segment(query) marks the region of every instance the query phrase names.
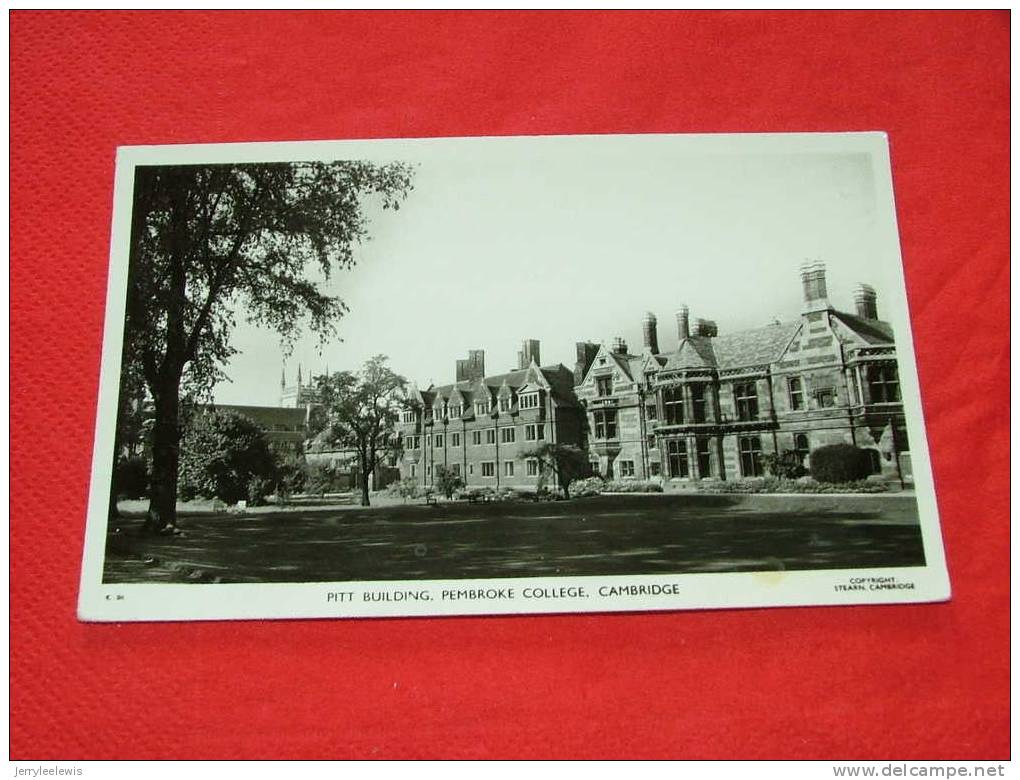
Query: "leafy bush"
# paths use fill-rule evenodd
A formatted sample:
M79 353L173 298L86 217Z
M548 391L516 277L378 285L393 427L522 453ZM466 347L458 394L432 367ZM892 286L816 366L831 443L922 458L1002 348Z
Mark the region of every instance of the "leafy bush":
M307 464L302 456L290 455L278 464L276 488L277 497L285 499L292 495L303 491L307 482Z
M761 460L766 472L775 477L789 479L795 479L806 474L807 470L803 467L800 455L794 451L787 450L780 453L769 453L762 455Z
M576 497L581 497L597 495L601 493L605 488L605 482L601 477L595 476L573 481L570 486L572 495Z
M451 498L454 492L464 487L464 481L459 474L454 472L452 468L442 465L435 466L435 489L444 495L447 499Z
M349 489L349 472L330 462L309 463L306 469L305 488L306 493L322 495L329 493L343 492Z
M405 500L417 498L419 487L415 478L410 477L406 477L398 481L391 483L386 490L387 494L391 496L398 496Z
M188 424L181 445L178 486L180 497L185 500L201 497L209 499L216 498L230 504L255 496L264 495L263 483L274 484L277 471L277 461L269 446L263 429L251 420L237 413L210 412L194 416ZM250 495L250 487L255 479L260 480Z
M695 488L700 492L717 494L728 493L753 494L784 493L809 494L870 493L882 493L888 491L888 486L884 483L863 480L840 483L823 483L808 479L793 480L773 477L767 477L760 479L753 479L698 483Z
M819 482L832 483L848 483L864 479L872 472L870 456L867 451L848 444L836 444L819 447L810 453L810 466L811 476Z
M147 496L149 479L146 461L142 458L137 456L118 460L114 468L113 477L113 488L115 496L124 498L133 499L143 498Z
M606 482L603 487L602 492L639 493L660 493L664 491L661 482L654 480L640 480L628 479L626 480L614 480Z

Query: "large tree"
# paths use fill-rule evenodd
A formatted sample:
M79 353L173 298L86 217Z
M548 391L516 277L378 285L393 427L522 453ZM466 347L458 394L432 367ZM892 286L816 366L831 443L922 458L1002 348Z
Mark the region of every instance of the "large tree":
M591 472L591 464L585 451L574 445L546 443L531 451L524 453L524 458L534 458L538 460L543 482L547 476L555 476L564 493L564 497L570 499L569 486L573 481L589 476Z
M395 425L404 406L402 389L407 382L386 365L387 357L380 355L369 360L360 372L340 372L316 378L315 385L316 399L319 405L313 418L313 432L332 447L353 450L357 457L362 506L369 506L369 484L382 459L399 451L399 440L395 435Z
M380 165L357 161L137 167L136 171L126 314L124 362L140 371L152 399L154 419L152 431L152 488L146 528L159 532L175 522L182 398L205 395L223 375L224 362L235 352L229 340L237 318L277 330L285 346L291 345L305 326L327 339L347 306L324 288L332 272L354 265L354 246L368 236L364 201L372 196L385 208L397 208L411 188L411 169L403 163Z

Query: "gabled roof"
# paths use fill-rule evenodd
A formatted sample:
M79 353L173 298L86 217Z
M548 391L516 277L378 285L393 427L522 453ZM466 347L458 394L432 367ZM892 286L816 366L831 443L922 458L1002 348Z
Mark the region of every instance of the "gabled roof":
M712 339L718 367L724 369L761 365L778 361L802 325L802 319L785 323L775 323L763 327L717 336Z
M481 379L469 380L434 388L434 393L442 393L446 398L455 388L464 393L471 393L485 388L490 400L504 385L515 391L527 384L530 376L532 380L540 377L549 388L553 396L563 401L573 401L573 373L560 363L554 365L541 367L533 366L526 369L519 369L502 374L485 377Z
M717 367L717 359L714 349L713 339L701 336L692 336L683 340L676 351L670 355L663 369L664 371L711 368Z
M894 344L894 336L891 326L887 322L880 320L868 320L847 312L833 311L833 316L849 328L857 335L869 344Z

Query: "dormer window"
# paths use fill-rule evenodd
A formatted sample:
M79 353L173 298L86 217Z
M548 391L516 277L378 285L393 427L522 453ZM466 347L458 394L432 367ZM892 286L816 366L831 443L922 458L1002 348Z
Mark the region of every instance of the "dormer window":
M483 415L487 414L489 410L489 406L488 402L483 401L481 402L476 402L474 406L476 415Z
M451 418L457 418L461 417L462 411L462 405L449 405L448 408L448 416Z
M596 386L597 396L604 397L612 395L613 391L613 379L611 375L596 377Z
M439 420L443 418L443 406L437 405L434 409L434 419Z
M512 400L510 396L504 396L499 398L499 412L509 412L512 404Z
M408 409L403 412L402 417L402 421L405 423L415 423L417 415L414 409Z
M525 393L519 397L519 408L523 410L537 408L539 405L539 392Z

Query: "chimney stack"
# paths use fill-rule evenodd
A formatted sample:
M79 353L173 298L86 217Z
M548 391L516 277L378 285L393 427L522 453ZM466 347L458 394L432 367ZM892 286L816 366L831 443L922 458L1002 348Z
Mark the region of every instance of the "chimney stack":
M612 352L616 354L626 355L628 351L627 342L621 337L618 336L613 338L612 347Z
M473 381L485 377L484 354L484 350L469 350L467 359L460 359L456 361L456 382Z
M657 317L651 312L647 312L643 322L643 344L644 348L654 354L658 354L659 351L657 337Z
M594 360L599 350L599 345L592 342L576 342L576 361L574 369L574 381L575 385L580 384Z
M527 339L522 342L522 348L518 354L518 369L526 369L533 361L540 366L540 341L533 339Z
M703 337L714 337L718 335L718 328L716 322L713 320L702 319L700 318L695 320L695 335Z
M686 305L682 305L676 312L676 318L678 333L678 337L681 342L690 337L689 316L689 310Z
M857 315L863 319L872 320L878 320L877 303L877 296L874 288L866 284L861 284L854 290L854 298Z
M827 296L826 271L824 263L818 262L811 263L807 262L801 266L800 270L805 306L805 313L810 312L826 310L830 308Z

